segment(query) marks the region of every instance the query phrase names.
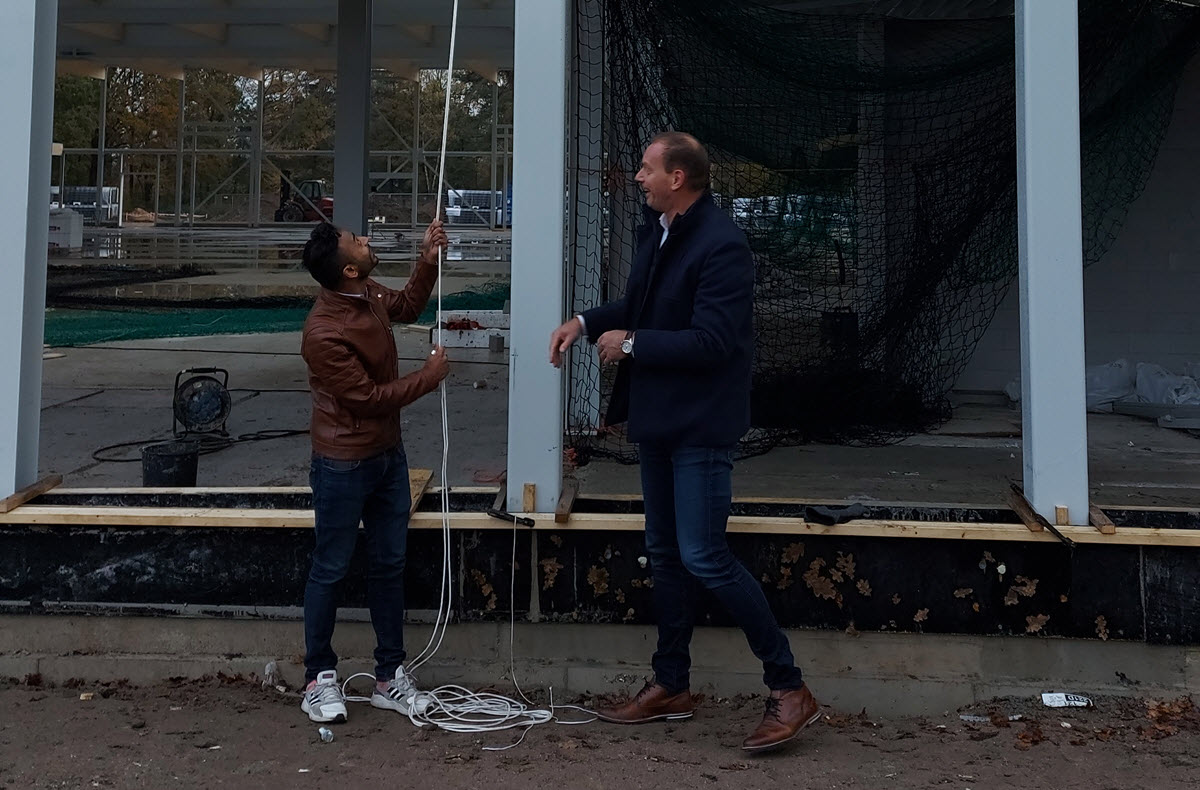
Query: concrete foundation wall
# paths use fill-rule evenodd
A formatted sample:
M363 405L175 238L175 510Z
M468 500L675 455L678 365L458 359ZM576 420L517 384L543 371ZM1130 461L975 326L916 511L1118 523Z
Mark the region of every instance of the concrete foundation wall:
M1030 696L1050 690L1092 694L1178 695L1200 693L1200 649L1115 641L909 634L860 634L795 630L788 632L796 657L818 699L836 709L898 715L934 714L998 696ZM140 685L173 677L197 677L218 672L261 675L268 661L276 661L284 681L294 688L302 682L302 624L293 620L247 620L179 617L6 615L0 618L0 676L19 678L39 672L44 681L59 683L74 678L97 681L125 679ZM553 688L557 697L638 688L648 672L656 634L649 626L580 624L517 624L515 636L516 678L525 691ZM453 681L476 687L509 683L509 631L506 623L452 624L438 657L418 673L423 687ZM738 629L700 628L693 641L693 689L723 696L763 692L758 665ZM367 622L340 622L335 638L342 674L371 670L374 636ZM412 626L406 635L411 654L427 644L429 626ZM347 619L360 620L362 613L350 611Z
M1119 359L1160 364L1178 373L1187 362L1200 363L1200 133L1200 58L1195 58L1186 70L1177 94L1174 115L1145 191L1131 207L1123 229L1108 253L1084 272L1086 359L1089 366ZM1020 374L1020 346L1018 293L1015 282L955 387L962 390L999 390Z

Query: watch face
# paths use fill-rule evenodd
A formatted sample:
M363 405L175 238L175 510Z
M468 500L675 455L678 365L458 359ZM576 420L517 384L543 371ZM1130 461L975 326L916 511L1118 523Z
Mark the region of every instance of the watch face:
M625 339L621 344L621 349L623 353L629 354L632 352L633 344L631 340Z

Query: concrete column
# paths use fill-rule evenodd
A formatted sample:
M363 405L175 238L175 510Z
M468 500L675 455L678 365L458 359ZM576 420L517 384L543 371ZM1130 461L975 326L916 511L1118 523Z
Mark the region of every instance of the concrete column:
M1088 488L1085 398L1078 44L1078 0L1017 0L1016 9L1017 140L1024 485L1026 496L1036 511L1054 524L1056 507L1068 507L1070 524L1088 524Z
M0 347L0 417L0 499L37 481L45 304L57 15L57 4L35 0L13 0L6 6L5 23L0 29L0 47L5 53L6 73L0 83L0 148L9 153L0 158L0 181L15 198L8 211L0 212L0 238L4 238L11 253L0 260L6 286L0 289L0 333L7 339Z
M337 224L361 235L367 232L367 214L369 151L368 137L371 93L371 74L372 0L339 0L338 5L334 185L334 219Z
M565 319L565 155L569 4L558 0L516 0L514 58L514 153L510 355L510 383L507 480L509 509L521 510L523 485L536 483L536 508L540 513L554 510L561 489L564 392L562 371L548 364L549 333Z

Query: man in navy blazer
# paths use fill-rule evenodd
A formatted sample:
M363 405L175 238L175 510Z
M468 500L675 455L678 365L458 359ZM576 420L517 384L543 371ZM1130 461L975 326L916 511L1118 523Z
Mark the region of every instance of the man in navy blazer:
M583 334L597 347L601 362L618 368L606 424L627 423L629 440L638 444L645 509L646 545L652 568L659 637L652 663L655 678L627 703L598 712L605 721L630 724L691 718L694 706L689 690L690 642L694 620L692 586L696 579L713 593L743 629L753 653L762 661L769 693L762 721L742 745L747 752L771 749L789 741L819 716L818 707L795 665L789 644L773 615L761 587L729 549L725 534L731 502L731 464L736 444L749 428L753 329L754 265L745 235L711 199L709 158L703 145L691 135L671 131L655 137L645 151L636 180L646 199L648 222L642 229L625 296L567 321L552 333L549 361L557 367L572 344Z

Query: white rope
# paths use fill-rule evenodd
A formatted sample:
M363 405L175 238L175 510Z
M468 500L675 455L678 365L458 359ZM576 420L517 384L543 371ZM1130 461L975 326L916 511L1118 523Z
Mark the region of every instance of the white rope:
M431 726L457 733L478 733L522 729L520 738L507 746L482 748L491 751L500 751L516 747L534 726L555 722L566 724L582 724L596 720L593 712L577 706L553 704L553 688L549 689L550 705L538 708L522 691L516 679L514 651L517 524L514 518L510 591L510 630L509 645L510 677L522 702L493 692L476 692L457 685L445 685L429 691L417 692L410 707L409 720L418 727ZM443 563L438 611L429 641L419 655L408 664L407 671L412 673L432 658L440 649L451 617L453 592L448 474L449 434L446 384L443 379L440 388L443 449L441 461L441 492ZM436 219L442 219L442 202L459 1L454 0L446 81L441 153L439 157ZM439 245L437 264L437 345L442 345L443 312L442 301L442 250ZM572 710L589 714L589 719L561 721L557 718L555 710ZM346 696L347 701L369 702L370 697ZM343 694L350 681L367 673L350 677L343 685Z

